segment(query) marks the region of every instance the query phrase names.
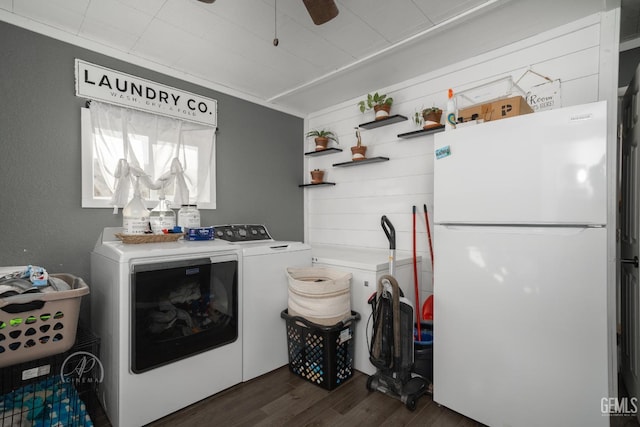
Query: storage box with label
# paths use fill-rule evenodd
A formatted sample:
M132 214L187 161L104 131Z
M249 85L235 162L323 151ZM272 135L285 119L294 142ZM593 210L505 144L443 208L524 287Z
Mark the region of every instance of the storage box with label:
M492 102L473 106L459 110L458 115L458 121L465 122L472 120L481 119L485 121L492 121L516 116L533 112L533 110L522 96L513 97L497 100Z

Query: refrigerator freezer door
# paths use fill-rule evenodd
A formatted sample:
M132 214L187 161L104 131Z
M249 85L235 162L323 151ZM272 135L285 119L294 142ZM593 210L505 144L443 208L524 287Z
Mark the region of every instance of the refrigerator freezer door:
M604 224L606 220L606 102L600 102L525 115L441 133L435 136L434 183L434 223L544 224Z
M452 227L435 225L436 247L434 293L434 401L487 425L498 426L609 426L609 418L601 414L601 401L608 396L606 289L606 228L475 227L471 226Z

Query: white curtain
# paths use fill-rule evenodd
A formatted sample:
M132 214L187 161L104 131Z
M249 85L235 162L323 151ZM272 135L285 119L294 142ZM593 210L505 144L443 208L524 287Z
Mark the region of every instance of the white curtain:
M210 174L214 173L215 128L93 101L90 105L93 132L94 156L94 181L105 187L104 192L111 195L110 203L114 208L114 213L128 202L134 181L138 178L145 197L153 199L156 194L163 192L174 207L183 204L197 204L200 196L204 196L207 192L210 181Z

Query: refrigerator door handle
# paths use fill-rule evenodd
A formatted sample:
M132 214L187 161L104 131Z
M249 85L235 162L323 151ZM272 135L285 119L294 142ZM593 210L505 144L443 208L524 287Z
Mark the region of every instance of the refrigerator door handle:
M622 259L619 261L623 264L633 264L634 267L637 268L639 267L639 260L638 256L634 256L634 258L632 259Z

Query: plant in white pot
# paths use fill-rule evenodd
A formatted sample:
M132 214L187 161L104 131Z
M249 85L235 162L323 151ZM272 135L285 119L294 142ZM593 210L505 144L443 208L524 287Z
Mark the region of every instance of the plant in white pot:
M422 126L424 130L440 126L441 124L441 119L443 111L439 108L434 106L429 108L423 108L422 110L415 112L414 117L414 121L418 126Z
M314 184L319 184L323 182L324 176L324 170L316 169L312 169L314 170L310 171L311 177L311 183Z
M306 135L307 138L314 138L315 146L315 151L320 151L326 149L330 140L331 140L339 144L336 135L332 131L324 129L310 130Z
M389 115L391 107L393 103L393 99L385 94L380 94L377 92L373 94L368 94L366 99L359 102L358 104L359 108L362 113L370 109L373 109L375 113L375 120L379 120L387 118Z
M355 161L365 160L366 158L365 154L366 154L367 147L362 144L361 136L359 128L356 127L356 137L357 141L356 145L351 147L352 156L352 160Z

